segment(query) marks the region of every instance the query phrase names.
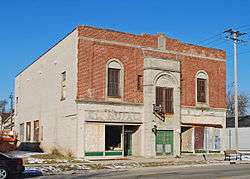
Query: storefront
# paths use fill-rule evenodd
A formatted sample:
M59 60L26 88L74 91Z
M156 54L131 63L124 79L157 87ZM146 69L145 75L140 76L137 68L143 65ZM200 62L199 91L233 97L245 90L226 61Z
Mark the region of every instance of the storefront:
M104 158L121 157L133 155L139 156L141 153L141 141L142 111L142 106L137 105L137 106L131 105L133 106L117 105L117 106L95 103L97 104L87 104L81 105L82 109L82 113L84 118L84 135L83 133L84 141L84 157L95 158Z
M87 134L86 133L85 156L88 157L119 157L127 156L136 155L139 151L140 146L138 146L138 141L140 141L140 135L139 131L140 126L138 125L111 124L101 124L92 123L85 125L89 127L88 131L93 130ZM97 138L99 139L94 139Z

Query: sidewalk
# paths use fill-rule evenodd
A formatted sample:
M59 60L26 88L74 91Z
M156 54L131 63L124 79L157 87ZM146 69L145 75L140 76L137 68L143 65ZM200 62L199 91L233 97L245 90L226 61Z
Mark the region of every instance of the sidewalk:
M11 154L13 155L24 158L26 169L28 171L39 171L44 175L72 174L83 174L91 172L95 172L105 170L128 170L149 167L166 167L170 168L181 167L200 166L219 165L228 165L231 163L228 161L224 161L224 155L220 154L211 154L206 157L207 161L202 155L183 155L179 158L175 158L172 156L162 156L154 158L134 157L128 157L116 159L108 160L96 160L92 161L83 159L78 159L68 158L65 156L54 156L50 154L34 153L17 151ZM246 161L236 161L237 164L242 163L250 163L250 158L245 157Z
M58 161L53 163L49 162L47 164L46 161L41 162L41 160L33 159L32 157L28 159L29 162L25 165L27 170L33 169L31 170L37 170L41 171L45 175L66 174L80 174L92 172L99 170L124 170L140 168L147 167L158 167L162 166L167 167L185 167L196 166L219 165L227 165L231 163L223 160L223 156L221 155L208 156L208 161L204 160L203 156L199 155L200 156L184 156L180 158L176 158L168 156L162 157L152 158L134 157L130 157L118 160L98 160L94 161L80 160L55 160Z

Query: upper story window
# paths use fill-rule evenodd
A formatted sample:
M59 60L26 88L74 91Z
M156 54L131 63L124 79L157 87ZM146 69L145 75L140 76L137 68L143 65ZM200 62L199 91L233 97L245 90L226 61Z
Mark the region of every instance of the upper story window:
M157 106L161 106L164 113L171 114L175 113L174 112L173 103L173 88L160 87L156 87L156 104Z
M207 103L208 99L208 77L206 73L204 72L198 72L196 80L197 87L196 91L197 89L197 102L200 103Z
M66 98L66 71L64 71L61 75L61 100L65 100Z
M121 65L118 61L114 60L112 60L108 63L107 74L107 96L110 97L121 97L123 92L123 85L122 80L123 82L123 69Z
M117 97L121 96L120 95L120 88L119 90L120 82L120 69L116 69L110 68L108 70L108 96Z
M139 91L143 91L143 76L142 75L138 75L137 78L137 90Z

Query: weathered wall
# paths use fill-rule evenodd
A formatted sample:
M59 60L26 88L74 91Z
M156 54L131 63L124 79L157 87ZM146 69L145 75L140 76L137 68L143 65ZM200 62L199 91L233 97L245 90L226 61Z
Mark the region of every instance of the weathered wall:
M155 151L155 143L155 134L151 131L155 123L158 130L174 130L174 155L180 155L180 139L179 137L180 123L180 66L179 61L166 59L157 59L147 57L149 58L145 58L144 65L144 120L142 140L142 146L144 150L144 156L155 156L156 152ZM166 121L163 121L153 114L153 104L155 104L156 86L169 87L174 89L173 95L174 99L174 105L173 103L174 110L174 114L166 117Z
M181 145L182 145L181 148L182 152L193 152L194 150L194 140L193 136L194 128L190 128L185 131L181 133L182 142Z
M86 123L85 128L85 148L85 152L101 152L105 151L105 124L101 123Z
M226 114L226 110L224 109L203 108L197 108L183 107L181 110L181 121L182 123L191 124L200 124L205 125L203 124L212 125L216 125L221 127L221 126L225 127Z
M43 139L41 143L44 149L56 147L65 149L65 151L71 150L72 152L76 152L76 114L77 114L75 101L76 97L77 73L77 35L78 31L74 29L74 31L44 54L36 61L18 75L15 81L15 96L18 97L18 103L15 107L15 130L19 133L19 124L27 122L32 122L31 138L33 142L33 121L39 120L40 124L40 135L43 134ZM66 100L61 101L61 84L62 78L61 73L65 70L67 74L66 87Z
M137 89L137 76L143 74L143 70L142 68L143 64L143 60L141 52L139 49L129 47L125 47L117 45L111 45L99 42L95 42L84 39L82 39L80 35L79 44L79 50L78 59L79 57L78 66L78 94L77 99L80 100L105 101L105 85L106 70L105 68L108 61L109 60L114 58L120 61L124 67L124 95L123 93L124 98L123 101L133 103L141 103L143 98L143 93Z
M178 60L181 62L181 104L184 106L196 106L195 97L195 75L200 70L206 71L209 77L209 107L216 108L225 108L226 104L225 100L226 92L226 74L225 51L198 46L183 43L174 39L166 38L166 50L161 50L157 49L157 41L158 35L136 35L104 29L93 28L93 27L82 26L78 28L79 32L79 50L78 59L79 57L78 67L79 71L78 76L78 92L77 99L82 100L94 100L105 101L105 65L108 60L112 58L117 58L122 62L125 68L124 102L143 103L143 92L137 90L137 75L143 75L143 57L149 57L162 58Z
M78 156L83 157L85 152L105 152L105 125L133 125L138 126L142 125L143 119L143 106L139 105L119 103L114 103L92 102L78 102L78 116L79 120L78 127ZM141 155L141 149L139 139L140 141L141 132L138 128L132 137L137 140L133 142L133 148L136 155Z

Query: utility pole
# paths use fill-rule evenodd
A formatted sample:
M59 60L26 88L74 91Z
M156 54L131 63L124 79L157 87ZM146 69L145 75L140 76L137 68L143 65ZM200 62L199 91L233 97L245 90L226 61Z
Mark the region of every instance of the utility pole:
M233 40L234 48L234 90L235 114L235 148L237 152L239 149L239 145L238 138L239 140L238 131L238 85L237 68L237 42L245 42L242 40L238 39L238 37L247 34L239 31L236 31L232 29L227 29L229 30L224 31L224 33L228 33L229 35L228 34L227 38Z

